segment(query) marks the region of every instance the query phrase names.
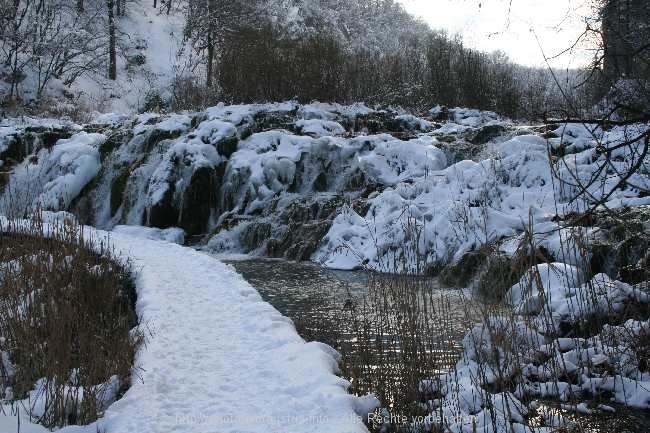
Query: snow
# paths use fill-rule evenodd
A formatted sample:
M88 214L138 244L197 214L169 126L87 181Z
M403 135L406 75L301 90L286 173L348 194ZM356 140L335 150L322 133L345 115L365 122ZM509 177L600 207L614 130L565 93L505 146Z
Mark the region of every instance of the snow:
M399 3L388 4L381 8L369 8L365 3L345 3L345 14L341 14L341 2L337 0L327 0L315 2L310 0L270 0L268 9L272 20L283 28L290 39L306 39L324 31L342 45L352 50L360 50L376 56L387 52L397 52L405 48L398 41L413 38L420 38L429 31L428 26L407 13Z
M176 244L183 245L185 241L185 234L184 230L177 228L162 229L147 227L118 225L113 228L112 232L115 233L127 235L135 238L139 238L164 241Z
M97 115L92 119L90 123L94 125L111 126L116 127L120 125L129 120L130 116L124 114L116 113L102 113Z
M394 186L386 189L371 200L371 208L365 218L338 217L313 259L329 266L335 262L341 264L344 260L341 256L349 257L348 268L354 268L364 262L375 268L386 267L385 253L394 247L402 251L408 224L417 224L422 231L422 236L415 248L424 254L429 262L444 262L488 241L515 234L522 229L531 205L539 205L552 197L552 192L535 192L534 183L539 181L537 176L521 173L528 185L522 185L520 181L503 184L501 174L507 171L509 166L516 166L520 159L529 158L518 154L504 159L490 159L479 162L462 161L444 169L446 159L436 147L424 147L419 141L410 152L390 156L395 162L380 172L379 178ZM341 250L342 238L354 250L356 257L351 257L348 250ZM513 200L525 194L528 200L523 203ZM399 144L400 149L406 148L403 142ZM353 222L355 227L345 227ZM439 163L430 163L435 158ZM376 153L382 154L381 147Z
M578 268L562 263L552 263L548 264L541 264L534 267L525 274L517 284L512 287L506 295L506 298L516 310L520 314L540 313L547 299L553 297L553 291L560 287L573 287L581 283L580 276L581 272Z
M439 128L429 121L398 111L376 111L361 103L348 106L317 102L301 105L294 101L276 103L241 105L219 104L200 113L163 114L147 113L129 119L113 114L98 116L94 123L133 129L134 137L109 155L94 201L95 225L108 229L117 224L137 225L147 221L148 209L169 199L165 194L173 190L172 205L181 214L185 190L198 169L207 168L211 174L224 172L215 183L218 205L227 205L229 215L237 213L243 221L268 210L275 199L285 200L292 194L331 193L354 201L361 192L349 187L351 180L377 190L368 197L369 213L356 216L343 209L311 259L329 267L349 269L364 266L387 271L396 265L417 272L415 258L422 253L428 266L457 261L468 251L513 237L531 227L535 233L562 230L553 218L585 208L585 200L574 200L579 190L574 180L586 182L604 161L598 145L611 146L645 129L646 125L602 131L597 126L572 124L556 127L557 138L545 139L490 112L459 108L433 108L432 115L444 114L451 119ZM387 134L349 136L344 126L367 114L384 115L418 137L405 142ZM492 125L510 131L489 142L474 159L458 161L454 146ZM629 183L636 186L611 194L606 205L613 207L650 203L650 197L639 197L639 187L650 188L647 176L635 174ZM124 191L124 206L114 216L108 206L111 181L128 170L129 178ZM238 239L244 227L221 231L212 243L219 252L244 252ZM621 179L613 170L607 170L588 190L593 197L601 197ZM621 172L637 149L613 151L612 167ZM559 237L534 235L552 252L563 248ZM264 130L263 119L275 116L287 129ZM51 207L66 188L54 185L46 203ZM219 226L224 209L214 209L207 230ZM220 154L220 144L239 139L236 149ZM417 242L405 242L409 226L421 233ZM76 186L87 185L85 173L73 171ZM17 128L11 121L5 124L9 133ZM511 238L510 251L514 252L519 245ZM580 257L574 257L569 264L580 265ZM76 187L64 192L69 195L80 189ZM559 154L549 161L549 151ZM57 165L51 155L44 158Z
M136 124L132 130L135 136L154 129L161 131L173 133L182 133L188 130L191 123L191 119L188 115L182 114L172 114L164 117L153 113L147 113L136 116Z
M104 112L139 112L151 96L158 94L167 102L173 94L176 78L198 83L205 81L205 67L196 57L197 53L184 38L186 23L186 12L183 4L173 4L168 14L164 3L152 8L151 1L131 1L116 20L118 39L117 66L117 80L110 80L105 77L105 70L95 57L107 41L100 33L106 24L99 17L104 17L105 11L101 2L87 5L85 14L80 17L73 13L62 15L61 29L50 37L52 46L66 46L83 40L96 50L75 60L74 64L89 65L68 89L63 83L68 76L50 80L45 97L53 97L56 105L66 106L83 113L85 107ZM307 0L269 0L261 4L264 14L291 40L307 40L323 31L347 49L386 55L404 49L398 41L414 38L422 39L429 31L427 26L407 13L399 5L369 9L366 5L348 4L344 15L340 13L341 4L337 1L314 2ZM25 53L20 60L28 63L27 78L21 84L21 99L28 102L35 99L40 75L36 65L29 65L33 60ZM26 38L32 26L25 24L19 33ZM7 93L10 85L3 80L0 84L0 93Z
M345 129L337 122L318 119L301 119L294 124L301 130L302 133L318 138L325 136L341 136L345 134Z
M50 149L41 149L34 158L28 158L14 170L12 188L0 198L0 204L7 206L24 206L31 201L31 205L36 205L45 210L53 210L66 209L82 190L101 170L99 147L107 138L102 134L80 132L67 139L60 140Z
M129 37L121 39L121 48L124 52L120 52L117 59L117 81L108 80L103 74L85 74L78 78L71 87L72 91L82 95L81 99L85 104L93 109L104 112L129 113L140 112L147 98L153 93L159 93L162 98L170 98L173 80L185 70L190 61L191 48L183 41L183 29L185 25L184 15L174 8L169 16L161 9L153 9L150 2L137 1L128 3L125 16L117 18L118 30ZM143 56L145 63L141 65L129 65L128 59L136 55Z
M553 219L583 209L589 204L574 197L580 190L575 181L587 182L603 161L599 146L612 147L628 136L644 131L647 124L603 131L594 125L570 124L556 127L555 138L545 139L491 112L460 108L432 108L431 116L444 115L452 119L441 125L398 111L378 111L360 103L348 106L317 102L301 105L294 101L275 103L240 105L220 104L198 113L165 114L147 113L130 118L114 114L96 116L95 123L132 129L134 137L110 154L93 198L95 225L109 229L118 224L140 225L147 222L148 209L169 199L166 194L173 190L172 205L181 215L185 191L197 170L205 168L215 175L216 201L206 230L216 229L225 218L237 214L243 222L269 210L275 200L286 201L294 194L334 193L352 201L367 192L368 214L351 216L352 209L342 209L311 259L328 267L350 269L363 266L390 271L396 266L419 273L415 259L423 254L427 266L457 261L468 251L510 239L502 248L513 254L520 245L518 236L526 229L532 229L538 242L552 252L562 252L562 241L553 232L565 230ZM406 141L387 135L348 134L345 127L371 113L402 124L402 128L418 137ZM95 170L65 169L60 181L46 177L42 183L53 182L44 200L51 208L62 195L74 195ZM641 143L634 149L613 151L613 163L587 191L594 197L602 197L621 180L615 169L623 172ZM628 180L631 186L608 197L609 208L650 203L650 197L639 196L639 188L650 188L650 179L641 173ZM459 160L456 150L484 128L495 126L508 131L490 142L471 160ZM244 226L221 231L211 244L220 252L244 252L238 238ZM128 173L122 208L114 215L108 205L112 179ZM264 119L275 117L286 129L264 130ZM3 123L7 137L23 128L13 121ZM59 164L54 156L44 153L38 164ZM220 150L220 145L239 139L235 149ZM407 228L420 232L417 242L408 239ZM580 257L566 259L572 265L582 265ZM21 179L20 170L11 177ZM39 123L55 125L50 119Z
M490 432L493 426L486 402L497 411L496 432L523 430L530 398L558 398L570 410L584 412L596 409L573 403L571 396L610 392L614 402L640 408L650 405L650 376L640 371L633 340L650 332L648 321L628 321L621 325L606 325L588 338L558 337L559 326L573 326L596 314L622 312L629 303L650 303L648 292L601 274L587 277L581 272L587 259L574 248L581 237L598 237L598 228L564 228L561 217L589 206L589 197L575 200L581 182L589 180L604 161L602 151L646 130L647 124L603 131L594 125L563 125L553 131L557 138L545 139L490 112L457 108L448 110L450 121L441 125L404 113L373 110L364 105L345 106L315 102L304 106L292 101L272 104L218 105L201 113L165 114L148 113L129 118L113 114L96 117L94 123L134 129L134 138L114 151L104 163L105 170L131 169L122 211L108 217L107 197L113 177L107 176L96 197L102 226L143 223L147 208L159 202L171 188L177 205L195 171L205 167L219 171L219 206L229 207L224 215L211 215L210 230L229 217L236 222L209 240L206 250L230 253L245 252L239 240L258 215L283 209L295 197L343 197L342 203L367 193L368 212L362 216L350 205L339 206L331 227L311 259L334 269L372 268L385 271L422 272L421 264L444 264L457 261L466 253L490 243L511 258L527 248L529 233L534 243L562 262L535 265L505 294L514 316L492 315L471 330L463 340L463 353L454 373L424 383L441 391L429 423L440 414L455 421L450 432L471 431L472 422ZM335 377L336 355L322 345L301 343L294 330L230 269L211 258L158 240L183 243L181 229L146 229L118 225L112 235L118 248L143 269L138 281L140 316L155 327L154 343L143 348L138 360L145 367L145 384L135 383L125 398L111 407L101 424L108 431L166 431L175 427L168 413L181 407L180 420L201 419L201 415L234 416L259 412L317 414L319 409L338 415L355 410L367 414L367 402L345 395L345 382ZM105 136L80 132L18 166L11 180L19 183L39 170L37 196L53 210L66 208L77 193L97 177L100 159L98 150ZM376 113L398 121L417 138L401 140L387 134L354 136L344 129L355 116ZM587 191L593 198L604 197L620 180L620 174L642 145L637 142L632 149L613 150L611 165ZM647 174L632 176L629 186L610 195L607 205L612 208L650 203L638 190L650 187ZM473 160L461 160L454 151L483 128L495 126L509 130L480 149ZM501 377L522 372L511 393L489 391ZM264 130L259 120L266 115L288 123L286 129ZM0 138L21 132L20 124L3 122ZM348 190L348 180L361 172L364 192ZM220 145L238 138L233 155L219 154ZM503 341L515 342L522 354L513 360ZM363 426L340 424L330 431L363 431ZM549 412L547 425L561 426L566 420ZM51 213L48 221L64 221L68 215ZM265 426L290 431L303 431L290 425ZM239 424L240 430L265 431L261 427ZM222 424L211 429L222 432L236 427ZM566 375L580 376L576 383L564 382ZM237 365L235 372L226 372L226 364ZM548 432L553 427L538 427L535 432ZM125 415L146 414L128 421ZM154 147L145 148L159 134ZM443 114L441 107L430 114Z
M0 154L4 153L9 147L11 136L16 134L19 131L13 126L0 126Z
M449 109L449 113L452 115L452 119L455 123L466 126L475 127L483 125L491 125L500 124L504 121L500 116L493 112L474 109L456 107L456 108Z
M316 119L321 120L332 120L338 117L350 118L352 119L358 116L370 114L375 112L375 110L368 107L362 103L356 103L352 105L345 106L337 103L327 103L314 102L301 106L298 110L297 115L302 118L308 120Z
M565 284L550 287L547 293L546 310L555 323L563 322L574 323L591 315L600 314L617 313L621 312L627 302L650 303L650 295L628 284L610 279L606 274L597 274L589 282L577 287Z
M298 108L298 104L293 101L288 101L279 103L257 104L228 105L221 103L215 106L206 109L206 115L209 120L216 119L231 123L236 126L239 126L246 122L251 122L254 115L261 112L274 113L283 113L290 112Z
M428 121L424 119L415 116L411 114L402 114L395 117L396 120L408 126L408 129L413 130L423 131L427 131L432 128L432 124Z
M605 405L593 408L581 400L590 396L611 395L612 402L640 409L650 409L650 374L642 372L639 357L635 346L640 339L650 335L650 322L631 319L620 325L606 324L586 338L558 337L561 324L578 325L590 317L598 317L606 323L610 314L621 313L626 305L650 304L650 294L642 288L611 280L607 275L598 274L584 284L578 268L562 263L535 265L511 288L506 297L513 307L514 315L502 316L491 312L463 338L463 351L453 371L420 383L421 390L438 391L442 396L431 403L431 422L442 424L454 433L485 430L494 432L527 431L535 433L549 432L568 423L560 413L542 413L545 420L544 428L531 426L522 417L531 409L540 409L534 400L528 407L521 403L532 398L556 399L570 404L561 405L566 410L589 414L599 411L611 412L615 409ZM491 391L506 379L515 389L512 394ZM501 410L500 405L507 399L510 410ZM471 430L472 423L476 424L478 430ZM576 379L570 383L564 381L572 377ZM488 405L487 401L500 403Z
M149 206L158 203L169 189L172 182L175 182L174 193L181 197L194 172L198 169L204 167L216 167L222 160L214 144L219 140L229 136L234 136L235 130L234 125L212 120L214 121L203 122L199 127L197 135L192 138L188 137L183 140L177 140L164 154L162 160L153 172L149 181Z
M596 150L600 144L610 147L648 128L642 124L626 130L617 127L599 134L589 125L559 126L555 132L560 138L545 139L536 135L517 135L509 139L490 142L477 161L462 160L449 166L430 165L423 170L417 166L427 159L414 149L407 153L391 155L393 174L386 166L375 175L389 187L370 198L371 208L365 217L350 214L350 209L342 210L312 259L328 267L350 269L364 266L385 271L407 270L421 273L414 262L418 257L430 264L456 262L465 253L483 245L511 238L531 228L539 239L545 232L549 249L556 251L563 249L557 232L561 227L552 221L555 216L583 210L591 197L603 197L617 185L630 160L638 156L640 143L618 156L612 164L618 173L611 169L604 170L579 201L575 199L580 190L575 181L586 184L604 162L604 156ZM442 133L463 134L477 126L509 125L493 113L462 109L451 109L453 121L432 132L434 137ZM650 189L650 178L638 172L629 183L638 187L614 191L605 206L612 208L650 203L650 197L639 197L639 188ZM421 234L417 245L405 241L407 228L416 225ZM549 161L549 149L561 147L566 151L565 156ZM384 145L378 145L373 155L359 158L374 161L380 160ZM390 256L399 256L402 263L396 265ZM571 260L577 265L580 259L575 255ZM401 143L397 147L406 149L409 144Z
M402 181L417 178L424 178L431 173L443 169L447 164L446 156L441 150L435 147L436 141L427 137L406 141L394 140L379 142L373 151L359 157L360 166L383 184L394 185Z
M577 339L571 344L563 346L561 339L553 340L553 344L543 344L546 338L522 322L491 316L486 325L477 325L463 340L464 351L454 370L435 379L421 382L420 389L440 392L443 396L430 402L431 412L428 422L438 425L443 425L452 433L479 431L501 432L522 431L536 433L551 432L567 423L561 414L546 414L544 427L532 427L523 417L532 409L538 409L534 400L528 407L521 402L531 398L556 398L563 402L574 401L585 393L595 395L611 391L613 402L641 409L650 408L650 376L639 374L637 368L638 362L629 346L623 340L619 340L619 347L608 346L605 332L588 340ZM498 385L506 377L516 388L514 393L493 393L485 390ZM573 410L584 413L594 413L584 402L573 405L562 405L567 410ZM629 337L634 335L634 324L627 323L620 327L620 333ZM503 342L506 335L508 340L515 339L519 354L508 354L509 344ZM561 378L577 374L580 378L578 386L563 382ZM552 358L546 363L537 367L533 363L540 353ZM638 321L637 334L650 331L650 323ZM601 364L614 367L616 373L612 375L602 374ZM612 407L606 406L599 410L612 411ZM514 374L520 368L522 378ZM471 429L474 423L478 429Z
M131 387L122 398L108 408L103 418L90 426L62 428L60 432L152 433L169 432L264 432L273 431L294 432L314 431L338 433L367 432L357 415L366 416L377 403L372 397L358 398L346 393L348 382L337 376L339 354L321 343L306 343L298 336L292 322L274 309L231 267L201 252L169 243L132 236L123 232L106 233L88 228L85 236L111 242L120 258L132 260L133 269L137 270L136 283L138 297L136 309L141 323L151 334L136 356ZM17 420L5 410L5 415L0 415L2 432L14 432ZM28 424L23 413L21 431L42 432L41 428Z
M8 118L0 119L0 135L10 134L27 127L49 129L54 129L81 130L82 127L67 119L59 119L43 117L36 117L22 116L18 118Z
M56 15L57 29L47 34L47 48L43 54L35 57L30 54L32 45L25 45L19 55L18 70L25 75L18 87L18 100L28 103L42 102L44 110L77 115L92 115L93 111L128 113L139 112L147 100L157 93L167 100L171 97L173 81L176 77L197 76L186 72L193 67L192 51L183 36L185 17L180 5L173 7L169 14L165 13L165 7L153 8L151 2L132 1L115 20L118 37L117 48L117 77L115 81L107 78L105 64L98 61L98 56L105 52L107 43L105 3L92 1L84 5L85 13L78 14L76 9L60 8ZM16 32L22 40L29 39L37 20L41 18L43 13L24 7L25 16ZM52 64L60 61L63 55L71 57L63 66L63 76L50 77ZM10 84L4 80L0 84L0 95L7 96ZM6 67L0 66L0 73L7 73ZM69 86L65 84L69 78L73 81ZM35 40L33 49L40 45ZM47 76L50 81L42 83Z
M18 430L18 423L17 418L12 416L8 416L0 414L0 431L10 433L16 432L17 433L49 433L49 430L39 425L30 423L21 419L20 430Z

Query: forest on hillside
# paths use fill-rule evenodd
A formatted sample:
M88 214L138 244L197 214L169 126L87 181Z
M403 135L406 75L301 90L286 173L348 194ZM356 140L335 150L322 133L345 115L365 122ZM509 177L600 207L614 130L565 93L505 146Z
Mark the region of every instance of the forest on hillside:
M130 2L123 0L3 0L0 4L0 94L4 107L29 107L36 112L49 95L62 95L62 100L75 101L79 95L69 89L82 82L104 86L109 100L137 85L147 89L136 110L202 108L218 102L261 102L279 100L355 102L400 106L419 112L436 104L493 110L509 117L535 119L584 115L621 78L647 78L647 63L629 60L648 56L647 33L648 12L645 2L632 2L638 6L624 8L621 0L599 0L592 3L593 16L585 17L586 30L580 42L594 48L594 62L583 70L558 70L514 65L503 52L486 53L467 47L461 37L433 29L407 13L395 0L206 0L154 0ZM117 79L129 82L119 90L111 84ZM136 29L149 24L149 33L136 34ZM154 38L172 41L154 46Z

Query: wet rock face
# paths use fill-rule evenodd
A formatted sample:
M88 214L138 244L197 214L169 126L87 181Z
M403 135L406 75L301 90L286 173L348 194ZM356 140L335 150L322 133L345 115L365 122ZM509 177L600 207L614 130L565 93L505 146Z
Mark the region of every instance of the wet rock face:
M327 174L324 172L320 172L314 181L313 186L312 184L312 189L317 192L322 192L327 191L328 187L328 185Z
M124 194L131 172L130 168L123 168L118 174L112 181L110 197L110 212L111 217L116 215L116 214L123 202L124 198Z
M99 150L103 161L113 152L125 143L127 143L133 138L133 134L131 131L117 128L112 130L104 130L100 129L97 131L93 128L90 129L96 132L100 132L104 131L107 136L106 141L101 145Z
M242 235L242 242L250 251L256 250L264 246L271 236L272 227L270 223L250 223L245 229Z
M50 149L58 140L70 138L76 131L70 126L61 125L57 127L30 126L19 132L9 135L0 138L0 193L9 180L9 175L10 169L29 157L42 148Z
M358 156L369 153L390 139L389 135L377 139L372 134L392 134L397 142L415 137L430 125L425 120L394 112L336 106L323 109L319 104L309 108L297 105L279 109L238 112L241 108L220 107L200 113L163 115L145 114L133 118L108 116L84 127L43 128L36 126L24 128L3 151L3 159L21 161L39 147L53 146L61 139L82 131L103 134L106 138L99 148L103 170L74 202L76 210L83 211L86 222L109 229L116 224L142 224L159 228L182 227L190 237L237 229L236 239L247 252L260 249L270 256L297 259L308 259L332 225L332 221L344 204L349 204L361 215L366 215L370 206L368 195L385 187L373 173L359 163ZM242 152L251 155L237 159Z
M239 140L235 137L229 137L221 140L216 143L216 147L219 154L229 159L231 155L236 152Z
M176 199L176 190L172 182L161 199L150 207L147 220L149 225L163 229L174 227L179 227L185 230L187 234L193 236L203 234L208 230L208 222L216 202L216 196L215 192L218 188L218 181L214 168L208 167L201 167L192 174L188 185L184 190L180 201ZM114 188L119 185L114 184Z
M267 244L267 253L268 257L285 258L295 260L308 260L316 250L320 243L332 226L333 220L337 215L340 208L347 202L343 195L325 195L320 197L299 199L291 203L280 215L278 219L281 224L280 228L274 231ZM352 204L362 212L367 210L367 202L362 198L354 199Z
M444 122L452 119L454 117L453 116L448 107L442 106L430 111L429 115L432 120L439 122Z
M650 227L648 223L650 219L650 207L643 206L632 209L622 209L596 213L585 223L600 229L597 238L589 247L591 253L590 264L590 271L595 274L600 272L608 274L612 278L631 284L637 284L650 280Z
M11 136L5 137L4 146L5 151L0 151L0 193L9 180L9 168L13 167L19 161L24 158L22 148L24 147L19 136ZM0 150L2 150L1 146Z
M22 161L37 150L43 148L50 148L55 145L58 140L70 138L76 132L70 128L62 127L58 128L38 127L33 126L26 128L19 133L3 137L4 141L4 146L0 146L0 150L5 146L5 151L0 151L0 161L4 161L5 166L13 165Z
M330 229L332 224L332 220L320 220L301 224L294 224L288 227L283 234L276 238L269 239L267 246L267 253L268 257L283 258L300 261L309 259L317 248L320 242Z
M484 149L484 145L477 145L467 141L463 138L459 138L454 136L443 136L437 138L440 142L439 146L445 153L448 159L452 163L454 163L465 160L476 160L480 154Z
M507 130L506 126L500 125L489 125L481 128L477 131L471 134L468 138L469 142L475 145L480 145L485 144L494 139L504 134Z
M312 193L308 194L290 194L278 197L270 202L263 208L253 213L239 214L232 212L221 218L221 222L208 246L227 244L232 238L239 239L242 252L253 252L275 258L284 258L292 260L309 260L331 227L334 219L345 204L349 203L361 213L367 212L369 205L367 200L361 197L351 198L342 194L326 193ZM226 236L217 243L213 243L221 236Z
M40 142L41 146L45 148L50 148L55 145L58 140L70 138L73 133L72 129L64 128L33 127L29 127L24 130L29 135L31 135L34 142Z
M206 232L208 228L208 221L216 201L216 196L215 191L218 190L218 181L215 169L208 167L202 167L195 171L191 178L189 186L185 190L182 202L182 209L180 215L178 226L182 228L190 235L198 235Z
M509 289L520 280L523 275L533 266L543 264L552 263L556 260L545 247L537 247L531 254L520 253L510 257L500 252L495 245L489 245L474 251L471 251L463 255L459 261L437 269L430 269L431 273L438 276L442 284L449 287L475 287L475 292L482 300L492 303L501 302Z
M289 112L261 112L257 113L253 116L253 120L250 124L246 126L242 138L246 138L251 135L256 133L273 130L285 130L293 133L298 132L298 128L295 126L296 114L296 109Z
M154 227L163 229L177 226L179 218L179 212L174 203L174 188L172 184L166 191L160 200L148 209L147 225Z
M179 137L181 135L181 131L173 131L157 129L152 129L148 134L144 142L144 152L149 153L161 142L165 140L172 140Z
M417 137L418 132L424 132L424 129L418 124L413 123L388 111L380 111L357 116L353 118L342 119L341 124L345 130L354 133L362 133L370 135L385 133L390 134L405 139L413 138Z
M328 194L299 197L281 202L277 200L270 202L264 210L260 210L256 216L246 216L230 215L223 220L217 232L232 230L242 227L239 237L240 242L246 252L256 251L273 258L284 258L294 260L308 260L317 248L320 242L330 229L334 218L345 201L343 196Z

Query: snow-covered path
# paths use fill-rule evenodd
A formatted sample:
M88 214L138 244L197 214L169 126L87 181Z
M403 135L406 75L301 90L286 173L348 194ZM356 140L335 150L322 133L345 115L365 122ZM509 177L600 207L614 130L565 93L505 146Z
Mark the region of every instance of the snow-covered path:
M355 420L354 411L364 412L362 401L346 393L346 382L334 374L337 368L336 353L320 343L306 343L299 337L290 321L261 299L260 295L231 267L203 253L177 245L120 234L110 234L111 243L120 255L130 257L137 271L138 311L141 322L153 333L136 358L137 377L125 396L109 408L103 419L95 426L66 428L62 431L100 431L108 433L241 432L314 432L325 433L368 432L363 424ZM108 235L103 232L95 232L102 238Z

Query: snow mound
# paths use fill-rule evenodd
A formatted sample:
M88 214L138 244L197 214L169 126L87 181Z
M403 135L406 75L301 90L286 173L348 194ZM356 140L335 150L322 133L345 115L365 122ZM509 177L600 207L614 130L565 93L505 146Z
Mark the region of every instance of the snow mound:
M119 225L113 228L112 232L115 233L126 235L136 238L140 238L152 240L158 240L176 244L183 245L185 241L185 233L182 229L178 228L160 229L147 227Z
M327 136L341 136L345 134L345 129L337 122L319 119L300 119L295 124L300 130L304 134L310 135L316 138Z
M12 187L1 197L5 209L12 207L27 209L35 205L44 210L52 210L67 209L70 204L89 183L95 178L102 168L100 157L99 148L105 141L107 137L102 134L81 132L68 139L59 140L51 149L41 149L38 153L21 164L14 170Z

